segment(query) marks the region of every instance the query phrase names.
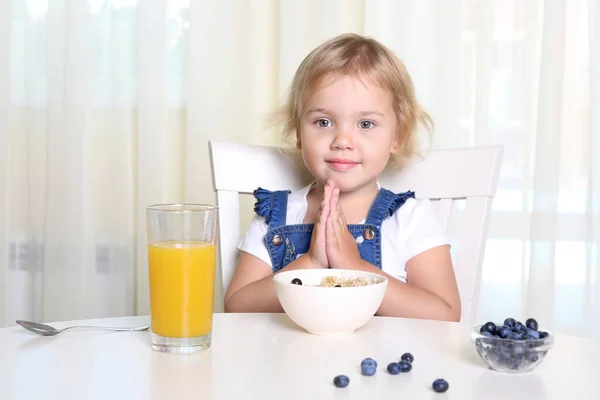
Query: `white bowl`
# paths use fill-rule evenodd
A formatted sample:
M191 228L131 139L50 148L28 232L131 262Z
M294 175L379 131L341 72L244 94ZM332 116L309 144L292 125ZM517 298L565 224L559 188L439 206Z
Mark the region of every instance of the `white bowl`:
M275 275L274 280L275 289L279 300L284 310L291 320L311 334L322 335L342 335L351 333L366 324L376 313L384 297L388 283L387 278L383 275L362 271L334 269L302 269L282 272ZM366 286L346 287L317 287L322 278L328 276L348 278L363 277L377 282ZM302 280L302 285L290 283L295 278Z

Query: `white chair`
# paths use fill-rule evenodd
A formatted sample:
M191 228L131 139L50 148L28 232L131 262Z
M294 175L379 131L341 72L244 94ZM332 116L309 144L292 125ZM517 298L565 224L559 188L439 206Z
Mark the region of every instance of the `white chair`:
M459 232L456 238L459 244L458 248L453 250L453 259L462 305L461 321L473 322L478 304L482 265L492 202L498 182L503 152L503 146L479 147L428 151L401 169L386 171L379 180L383 187L396 192L413 190L417 198L428 198L436 203L440 222L447 230L454 200L465 200ZM237 245L241 236L240 225L239 194L251 194L258 186L271 190L298 189L311 182L312 178L307 171L282 153L277 147L216 142L209 142L214 187L219 208L219 253L223 291L227 288L232 278L238 257Z

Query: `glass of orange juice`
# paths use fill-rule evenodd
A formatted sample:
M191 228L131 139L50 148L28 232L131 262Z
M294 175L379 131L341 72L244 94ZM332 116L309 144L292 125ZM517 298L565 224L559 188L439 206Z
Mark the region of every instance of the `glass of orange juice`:
M159 351L185 354L209 348L211 344L216 258L216 225L218 213L216 206L196 204L165 204L148 206L146 211L147 223L148 258L152 348Z

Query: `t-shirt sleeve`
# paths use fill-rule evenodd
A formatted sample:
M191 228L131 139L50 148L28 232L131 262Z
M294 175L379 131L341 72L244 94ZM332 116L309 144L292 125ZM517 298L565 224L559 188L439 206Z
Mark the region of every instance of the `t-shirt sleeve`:
M266 246L264 240L264 236L267 232L267 226L263 218L257 215L255 215L244 237L240 241L238 245L238 249L253 255L264 261L267 265L271 266L271 260Z
M437 215L430 200L428 199L410 199L402 208L409 206L408 214L402 224L407 236L406 245L404 251L404 263L408 262L411 258L427 250L443 245L450 245L450 242L440 223Z

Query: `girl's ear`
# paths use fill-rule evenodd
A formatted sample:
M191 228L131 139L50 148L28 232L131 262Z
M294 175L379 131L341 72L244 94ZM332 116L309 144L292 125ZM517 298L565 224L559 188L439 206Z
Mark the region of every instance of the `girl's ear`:
M300 134L298 133L296 133L297 142L296 143L296 148L299 150L301 150L301 145Z
M391 148L390 150L391 154L397 154L401 147L401 134L402 133L398 132L391 144Z

